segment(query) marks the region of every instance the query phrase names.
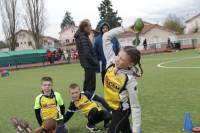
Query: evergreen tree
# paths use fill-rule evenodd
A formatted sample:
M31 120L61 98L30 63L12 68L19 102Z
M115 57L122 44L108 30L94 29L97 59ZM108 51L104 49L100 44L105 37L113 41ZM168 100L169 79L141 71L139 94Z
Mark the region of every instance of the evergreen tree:
M117 17L118 11L114 11L113 8L113 6L110 0L103 0L98 8L100 15L100 19L104 20L109 23L111 28L115 28L116 27L121 26L122 20L122 18L118 16Z
M75 21L74 23L72 16L71 18L71 13L67 11L66 12L62 22L60 28L61 26L61 30L65 29L63 28L66 27L71 26L75 26Z

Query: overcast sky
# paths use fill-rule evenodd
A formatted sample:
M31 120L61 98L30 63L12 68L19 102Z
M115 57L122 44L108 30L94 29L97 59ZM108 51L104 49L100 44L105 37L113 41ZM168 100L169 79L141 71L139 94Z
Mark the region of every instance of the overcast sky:
M123 25L128 25L133 24L135 19L139 17L142 18L147 21L161 24L169 13L177 14L177 15L182 17L187 18L198 13L200 13L200 0L112 0L113 8L118 11L118 15L123 18ZM69 11L74 19L74 20L77 26L81 20L86 18L91 20L93 28L95 28L97 23L99 20L99 13L97 8L102 0L45 0L46 6L47 23L47 27L45 33L45 35L54 36L52 37L59 38L60 24L66 11ZM1 25L0 26L0 40L3 39L3 35Z

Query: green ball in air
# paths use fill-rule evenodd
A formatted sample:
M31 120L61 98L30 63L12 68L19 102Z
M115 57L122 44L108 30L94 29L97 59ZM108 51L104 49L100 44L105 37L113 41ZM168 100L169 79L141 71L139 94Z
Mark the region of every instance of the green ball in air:
M141 32L144 27L144 23L141 18L138 18L135 22L134 26L134 30L138 32Z

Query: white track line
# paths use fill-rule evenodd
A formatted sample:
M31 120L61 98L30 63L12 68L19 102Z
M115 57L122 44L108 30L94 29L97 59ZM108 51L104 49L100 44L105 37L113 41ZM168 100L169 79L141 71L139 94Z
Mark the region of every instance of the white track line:
M198 57L188 57L184 58L171 61L162 62L158 64L157 63L157 67L162 68L175 69L200 69L200 65L199 67L171 67L163 66L170 63L172 63L177 62L185 60L194 59L200 58L200 56L196 56Z

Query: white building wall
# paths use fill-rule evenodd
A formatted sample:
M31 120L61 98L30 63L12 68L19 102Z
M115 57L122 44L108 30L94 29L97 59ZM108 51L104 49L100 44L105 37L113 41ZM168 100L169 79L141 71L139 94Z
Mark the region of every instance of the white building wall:
M171 41L175 41L176 39L176 34L173 33L165 30L162 30L158 28L155 28L151 30L145 34L144 33L144 38L148 39L147 40L148 45L149 44L154 43L167 42L167 41L169 37Z
M22 31L18 33L17 36L17 41L16 42L18 43L18 47L17 45L16 50L20 50L33 49L35 46L34 40L33 40L32 36L28 33L24 31ZM33 45L30 45L31 44Z
M53 48L57 47L54 39L49 38L45 37L43 37L42 40L42 44L43 48Z
M198 16L198 17L191 20L185 24L186 28L185 26L185 32L186 34L193 33L194 29L197 27L199 27L200 30L200 16ZM199 30L198 32L200 32Z
M72 43L74 43L75 42L74 37L74 35L78 29L77 27L71 27L69 28L68 28L61 32L60 33L59 39L62 46Z
M143 50L143 42L145 39L146 37L147 43L148 44L156 44L157 49L158 48L162 48L161 44L163 43L167 44L167 41L169 37L171 41L176 41L176 35L174 33L164 30L162 30L158 28L155 28L151 30L145 34L141 35L140 35L139 39L140 37L140 44L137 48L140 50ZM118 38L118 39L122 47L123 46L133 45L132 42L135 38L135 36L126 36L128 37Z

